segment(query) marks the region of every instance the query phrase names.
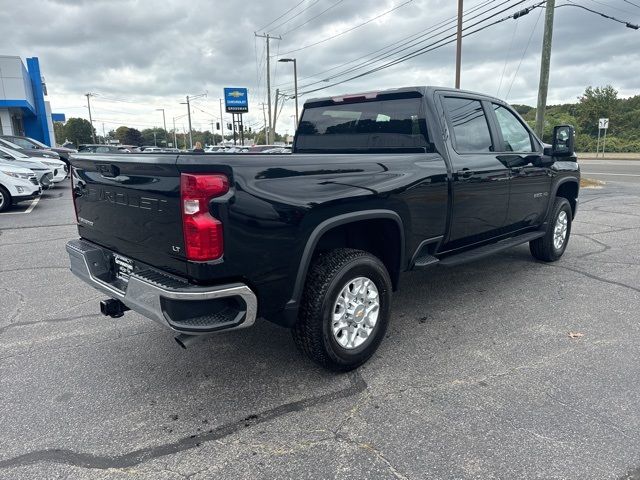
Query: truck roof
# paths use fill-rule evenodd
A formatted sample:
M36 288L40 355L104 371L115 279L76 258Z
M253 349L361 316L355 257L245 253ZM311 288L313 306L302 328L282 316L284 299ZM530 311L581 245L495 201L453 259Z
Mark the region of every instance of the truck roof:
M452 87L428 86L409 86L400 88L386 89L374 91L350 93L330 96L313 98L305 101L304 105L328 102L341 102L347 98L364 97L368 99L374 98L380 95L398 94L415 92L422 96L429 96L436 91L442 91L454 93L461 93L484 97L495 101L504 102L503 100L483 93L466 90L456 89Z

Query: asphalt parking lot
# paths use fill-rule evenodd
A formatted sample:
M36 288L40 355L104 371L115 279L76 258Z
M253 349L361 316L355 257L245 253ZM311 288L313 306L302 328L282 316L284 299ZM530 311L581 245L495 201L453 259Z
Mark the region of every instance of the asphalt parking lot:
M640 177L605 177L603 188L583 190L571 240L564 258L552 265L534 261L525 245L463 267L407 273L394 300L394 313L388 337L370 363L354 373L336 376L314 366L298 353L288 332L262 320L252 329L215 336L185 351L178 347L169 332L132 312L117 320L98 314L100 295L70 274L63 244L77 235L68 184L49 191L31 211L0 216L0 479L68 478L128 479L283 478L351 478L640 479L640 363L638 357L640 338Z

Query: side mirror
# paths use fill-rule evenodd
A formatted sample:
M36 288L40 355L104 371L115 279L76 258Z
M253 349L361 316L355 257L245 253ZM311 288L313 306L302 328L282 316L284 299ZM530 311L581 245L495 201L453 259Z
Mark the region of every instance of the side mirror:
M575 130L573 126L569 125L562 125L560 126L555 126L553 131L552 152L552 156L557 157L567 157L574 156Z

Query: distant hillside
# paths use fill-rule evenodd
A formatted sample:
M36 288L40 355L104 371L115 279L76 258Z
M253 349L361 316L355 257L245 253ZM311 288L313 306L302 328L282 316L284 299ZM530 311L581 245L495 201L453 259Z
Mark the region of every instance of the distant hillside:
M618 98L618 92L612 86L608 85L604 87L587 87L583 95L578 98L578 103L546 106L544 140L550 144L553 126L561 124L570 124L575 126L577 136L576 140L577 152L595 152L598 134L598 119L602 117L610 118L610 126L607 132L606 147L606 152L640 152L640 95L627 98ZM533 128L535 124L536 108L525 105L516 105L512 105Z

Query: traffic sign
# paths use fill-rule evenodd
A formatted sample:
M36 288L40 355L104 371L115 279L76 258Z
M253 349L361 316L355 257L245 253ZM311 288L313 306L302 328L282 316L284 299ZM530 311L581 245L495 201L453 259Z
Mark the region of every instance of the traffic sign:
M600 118L599 121L599 129L607 129L609 125L609 118Z
M227 113L237 113L239 114L248 112L248 92L247 88L224 88L225 108Z

